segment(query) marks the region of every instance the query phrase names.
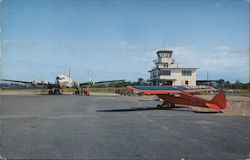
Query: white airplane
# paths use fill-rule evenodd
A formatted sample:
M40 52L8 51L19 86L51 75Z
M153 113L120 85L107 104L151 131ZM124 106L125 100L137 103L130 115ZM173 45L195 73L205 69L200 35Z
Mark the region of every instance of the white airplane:
M55 83L51 83L45 80L43 80L37 84L35 80L34 80L30 82L28 81L11 80L5 79L1 79L1 81L14 82L19 83L30 84L34 86L38 86L36 85L47 87L45 88L49 89L49 94L54 95L60 95L63 93L63 89L68 88L74 88L75 90L75 94L79 94L82 95L82 94L87 92L88 93L87 89L90 87L95 85L96 84L101 84L114 83L118 83L126 81L124 80L119 80L103 81L95 82L92 80L89 81L91 82L78 83L78 82L71 79L69 74L69 76L68 76L61 74L59 74L56 78ZM85 89L81 89L84 87L85 87Z

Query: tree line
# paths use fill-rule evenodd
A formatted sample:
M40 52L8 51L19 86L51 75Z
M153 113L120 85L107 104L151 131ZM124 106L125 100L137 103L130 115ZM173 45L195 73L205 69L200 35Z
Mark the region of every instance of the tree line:
M223 79L219 79L218 82L218 87L224 89L246 89L250 90L250 82L246 83L243 83L238 80L234 83L228 82L230 81L226 81Z

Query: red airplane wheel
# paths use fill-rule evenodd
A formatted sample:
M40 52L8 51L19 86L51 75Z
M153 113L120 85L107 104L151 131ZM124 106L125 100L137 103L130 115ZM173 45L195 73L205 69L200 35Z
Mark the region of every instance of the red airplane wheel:
M156 107L157 109L161 109L162 107L162 105L157 105Z

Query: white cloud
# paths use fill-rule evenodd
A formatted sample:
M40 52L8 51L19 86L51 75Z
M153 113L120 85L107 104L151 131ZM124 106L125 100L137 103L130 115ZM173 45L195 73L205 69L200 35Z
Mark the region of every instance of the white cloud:
M176 47L174 48L170 48L174 51L174 55L183 56L188 56L188 55L193 53L193 49L190 47Z
M195 67L199 68L198 75L202 75L208 71L213 76L209 77L213 79L218 79L222 78L226 80L234 81L238 79L241 81L248 81L249 73L249 50L237 50L227 46L219 46L211 48L199 48L180 46L175 47L171 47L167 49L173 49L173 57L180 67ZM146 65L149 68L153 67L154 65L152 61L157 58L155 54L156 50L153 50L137 55L132 59L139 64L143 64L144 69ZM206 77L198 77L199 80Z
M228 4L226 3L231 1L228 0L217 0L216 4L215 2L215 7L217 8L222 6L223 5Z
M181 47L177 47L171 48L174 50L173 57L174 58L176 59L176 63L180 63L180 66L185 67L196 67L200 68L197 73L208 71L214 74L215 75L219 75L228 76L224 78L238 79L243 80L243 78L247 73L249 76L249 51L241 51L233 49L227 46L218 46L220 47L209 48L209 49L205 48L201 48ZM217 78L219 77L215 77L213 78ZM244 80L247 81L245 78ZM237 73L237 78L236 76Z

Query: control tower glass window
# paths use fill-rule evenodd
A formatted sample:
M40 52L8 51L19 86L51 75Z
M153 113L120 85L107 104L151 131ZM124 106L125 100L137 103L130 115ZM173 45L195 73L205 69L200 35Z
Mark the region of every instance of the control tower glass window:
M160 54L160 58L171 58L171 54L167 53L160 53L159 56Z
M192 71L190 70L182 70L182 76L192 76Z
M164 75L169 76L171 75L171 71L169 70L160 70L160 75Z

